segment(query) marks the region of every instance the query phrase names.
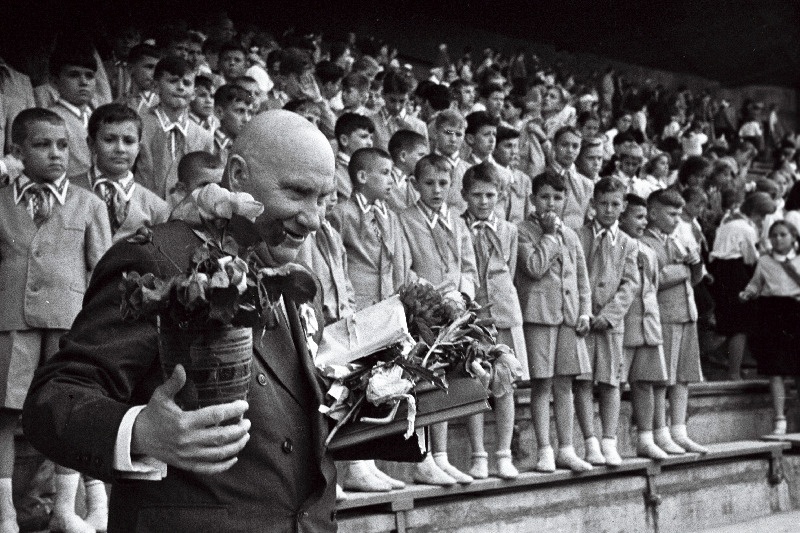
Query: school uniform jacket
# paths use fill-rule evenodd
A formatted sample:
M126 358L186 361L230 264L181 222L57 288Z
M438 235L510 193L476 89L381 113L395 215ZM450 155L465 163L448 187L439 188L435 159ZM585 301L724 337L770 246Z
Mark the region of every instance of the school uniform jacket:
M370 220L371 214L364 213L354 196L348 200L335 206L327 216L332 227L340 233L347 256L348 273L355 294L355 309L359 310L379 302L393 295L400 286L413 279L411 272L411 253L397 215L388 208L382 234L380 238Z
M342 157L337 155L335 169L335 175L337 198L339 203L345 202L350 199L353 192L352 182L349 175L348 166L349 158L346 162Z
M92 157L87 141L88 131L82 119L64 105L61 100L57 100L49 109L59 115L65 122L69 152L67 175L72 176L87 172L91 164ZM87 109L86 113L91 114L91 109Z
M165 222L169 219L170 211L169 207L165 201L158 197L154 193L138 184L134 184L131 198L128 204L127 215L118 229L112 236L112 240L115 244L119 240L125 239L135 234L140 227L144 226L151 227ZM95 193L102 200L101 191L94 189L88 172L69 179L70 183ZM108 219L108 209L106 213Z
M659 270L659 288L657 297L660 310L661 323L682 323L693 322L697 320L698 315L694 298L692 272L689 266L682 263L685 251L673 236L665 236L651 228L647 228L641 240L655 251L658 260Z
M560 234L546 236L537 220L531 216L519 226L518 262L515 280L518 292L524 322L543 325L576 327L579 316L591 316L591 290L583 250L576 233L564 225Z
M600 242L600 238L595 238L593 223L582 226L578 233L587 263L587 268L592 294L592 315L596 318L602 317L607 319L616 333L623 333L624 318L638 290L640 281L637 271L637 246L635 241L617 227L616 238L612 240L611 256L598 255L598 261L603 261L605 265L593 264L591 258Z
M142 116L143 125L141 149L137 163L135 177L136 181L152 191L162 199L166 200L169 191L177 182L177 170L180 159L188 153L195 151L206 151L214 154L214 147L212 134L187 118L185 122L187 135L177 134L174 158L171 147L170 132L164 130L156 113L157 107L151 109Z
M421 120L404 112L401 116L391 117L386 110L382 108L377 112L369 116L375 126L374 139L374 146L388 151L388 145L391 138L397 131L405 129L416 132L424 136L427 144L428 134L428 130L426 124Z
M574 167L570 169L564 169L556 165L551 166L556 172L565 177L566 182L565 203L563 213L561 217L565 225L576 231L577 231L585 224L588 211L594 188L592 180L576 171Z
M3 143L0 150L3 154L10 152L11 146L11 127L14 119L21 111L35 106L34 94L30 79L27 75L21 73L9 66L0 57L0 143Z
M448 161L450 165L450 188L448 189L445 201L449 207L459 214L467 209L467 205L462 195L463 182L463 178L466 172L472 165L464 159L460 157L452 158L448 157Z
M80 309L89 276L111 244L111 235L105 203L84 189L68 184L64 206L54 200L50 217L38 228L26 209L26 199L15 205L13 186L0 188L0 302L0 331L26 330L36 328L69 329Z
M517 169L509 169L511 178L507 188L503 193L497 204L495 212L502 218L513 224L517 225L526 219L533 211L533 207L530 200L532 189L532 183L530 178L524 173Z
M355 306L355 297L352 285L349 278L347 256L341 236L330 224L327 220L323 220L320 229L308 237L299 252L297 260L308 266L319 279L322 290L322 307L324 319L326 324L345 318L353 313Z
M482 230L485 234L488 245L485 250L478 249L481 241L475 238L475 230L470 226L473 238L479 287L476 296L477 303L486 308L485 312L494 320L497 328L508 329L523 325L519 301L514 283L514 277L517 265L518 230L516 226L497 217L494 222L496 230L488 227Z
M158 482L128 479L113 469L115 444L120 423L131 406L145 404L164 379L158 355L157 331L154 323L146 320L133 321L121 319L119 285L124 272L152 273L166 277L187 269L193 252L201 241L184 221L171 221L153 228L153 242L143 245L120 241L108 252L97 266L82 310L69 334L62 341L61 351L36 372L23 412L24 433L38 450L58 463L112 483L108 530L116 532L177 532L196 533L204 531L244 532L311 533L335 531L335 469L324 448L328 425L317 409L322 400L296 304L284 295L285 311L273 329L254 328L254 348L246 417L251 421L250 438L233 467L217 475L199 475L168 465L167 476ZM252 224L236 216L228 229L241 247L257 242Z
M400 223L411 250L411 268L417 276L425 279L435 286L445 291L457 290L474 299L479 282L474 251L469 230L463 220L453 212L453 207L448 210L449 228L439 219L433 227L419 202L400 214Z
M624 321L624 346L628 347L647 346L657 346L663 344L658 298L659 275L658 258L654 250L641 241L637 239L637 272L640 282Z
M392 172L393 181L390 195L386 200L388 207L398 213L415 204L419 199L419 194L410 181L410 177L406 175L398 167L393 167Z

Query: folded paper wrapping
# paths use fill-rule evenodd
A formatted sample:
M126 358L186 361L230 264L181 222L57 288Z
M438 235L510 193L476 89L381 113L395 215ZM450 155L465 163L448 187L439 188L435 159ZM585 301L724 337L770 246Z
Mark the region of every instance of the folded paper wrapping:
M364 309L347 318L325 327L314 364L321 369L328 367L342 366L404 340L409 337L404 309L398 295Z
M393 422L378 425L357 420L342 427L329 444L328 450L335 459L342 460L375 459L403 461L421 461L424 456L424 451L420 451L419 429L435 423L464 417L489 410L488 393L478 380L467 375L454 372L447 375L448 391L443 391L437 388L427 388L421 384L416 390L416 438L404 439L404 434L407 430L406 409L405 401L401 403Z

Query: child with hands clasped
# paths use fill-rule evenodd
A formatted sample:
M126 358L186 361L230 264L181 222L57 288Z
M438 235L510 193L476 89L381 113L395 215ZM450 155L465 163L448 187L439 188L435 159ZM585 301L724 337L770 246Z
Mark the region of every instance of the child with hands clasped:
M579 472L591 470L592 466L577 456L572 443L574 410L572 386L576 376L591 373L591 366L584 338L590 331L591 307L591 289L583 251L577 234L562 223L559 213L564 211L566 185L564 177L552 171L547 171L532 180L532 200L536 213L519 226L518 264L515 279L521 306L531 382L531 408L538 449L538 456L535 469L542 472L554 472L557 465ZM554 395L555 418L559 448L557 458L550 443L550 392Z
M587 268L592 294L592 314L591 331L585 340L592 365L592 373L578 377L575 388L577 416L585 439L586 461L594 465L620 466L622 460L617 450L617 432L621 402L620 383L627 380L622 374L624 318L638 288L636 242L620 230L618 220L625 207L626 184L615 178L602 178L595 186L592 204L596 214L593 221L579 229L578 234L587 262ZM600 416L602 424L602 443L594 435L593 383L599 387Z
M648 225L641 240L655 251L658 259L659 281L657 297L660 314L664 354L668 370L667 392L669 396L671 421L670 431L655 432L655 444L668 453L681 453L685 451L706 453L708 449L688 437L686 423L689 393L689 383L703 381L700 363L699 342L696 322L698 317L694 296L693 287L703 278L702 263L698 250L687 250L673 234L679 222L685 202L678 191L671 189L662 189L651 194L648 199ZM656 412L661 410L657 403Z
M750 314L755 321L748 336L749 345L758 362L759 374L769 375L774 411L774 434L786 434L785 400L786 390L784 378L788 376L800 376L800 257L797 253L798 236L795 227L784 221L777 221L769 228L769 236L772 246L772 253L759 257L753 277L738 297L744 302L752 301L753 308Z
M522 328L522 318L519 302L513 282L517 259L518 234L516 226L498 217L495 211L501 186L498 168L490 162L485 161L468 169L464 177L462 194L468 205L464 218L471 232L477 267L479 284L475 297L476 302L481 306L480 316L493 319L497 330L497 341L512 348L519 360L512 360L513 364L495 373L499 378L492 387L492 393L495 399L495 409L497 440L497 468L498 476L505 479L517 478L518 472L511 460L511 444L514 422L514 396L513 381L518 378L528 379L527 359ZM480 413L469 417L468 428L472 450L472 463L469 473L473 478L482 479L488 477L488 456L484 447L484 415Z

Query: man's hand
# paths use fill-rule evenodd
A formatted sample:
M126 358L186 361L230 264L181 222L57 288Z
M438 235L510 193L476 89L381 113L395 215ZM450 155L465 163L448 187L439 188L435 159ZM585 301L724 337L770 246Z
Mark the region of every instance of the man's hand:
M240 400L225 404L206 407L193 411L182 411L173 399L186 382L186 374L182 365L177 365L169 379L155 390L149 402L136 418L132 430L131 455L144 454L179 468L203 474L213 474L225 471L236 463L238 454L249 440L250 421L242 417L249 407L246 401ZM235 424L219 425L233 419L239 419Z

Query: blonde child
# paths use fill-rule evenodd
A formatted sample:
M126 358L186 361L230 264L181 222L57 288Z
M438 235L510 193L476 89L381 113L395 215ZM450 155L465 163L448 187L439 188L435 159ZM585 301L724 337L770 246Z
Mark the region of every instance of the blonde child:
M486 161L469 169L464 176L462 193L468 206L464 218L471 231L477 266L479 284L475 298L477 303L482 306L481 315L492 318L497 329L497 341L512 347L519 360L518 377L529 379L520 307L513 281L517 259L518 234L516 226L500 218L494 213L502 182L495 164ZM514 390L511 381L497 384L492 390L495 400L495 409L497 440L497 466L498 476L504 479L514 479L519 475L511 460L511 444L514 422ZM484 417L482 413L469 417L468 428L472 450L472 462L469 475L477 479L488 478L488 456L484 447Z
M742 302L753 301L750 313L752 322L748 340L752 351L758 362L758 373L769 376L774 410L774 434L785 434L787 429L785 410L786 387L784 381L786 376L800 376L800 282L800 257L797 253L798 236L795 227L784 221L777 221L769 228L769 235L772 245L772 252L759 258L754 275L739 296Z
M451 185L450 180L452 168L444 156L431 154L422 158L416 165L414 183L420 198L416 204L400 213L400 222L407 241L415 244L411 250L411 268L416 275L430 282L449 297L460 299L461 293L470 298L475 297L478 280L474 251L469 231L465 223L446 202ZM431 454L415 469L414 478L418 482L439 485L451 485L455 483L471 483L473 478L449 464L447 446L447 422L432 425L431 440Z
M578 235L561 221L560 215L564 210L567 185L563 176L547 170L532 180L532 200L536 213L519 226L518 264L515 279L521 306L531 382L531 409L538 450L536 471L553 472L557 465L578 472L591 470L592 466L577 456L572 443L574 410L572 386L576 376L592 372L584 338L590 331L591 307L591 290L583 252ZM559 449L556 457L550 442L550 396L552 390Z

